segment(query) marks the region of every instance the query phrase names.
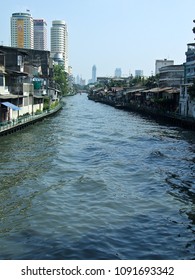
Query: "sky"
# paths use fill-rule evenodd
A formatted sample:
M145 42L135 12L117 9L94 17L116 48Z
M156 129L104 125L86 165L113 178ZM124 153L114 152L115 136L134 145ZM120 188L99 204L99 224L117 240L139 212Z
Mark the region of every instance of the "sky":
M10 20L12 13L30 11L32 17L36 19L42 18L46 19L48 32L48 50L50 50L50 29L52 25L52 20L65 20L68 28L68 47L69 65L72 66L74 76L78 75L87 81L92 78L92 66L96 64L97 72L97 76L113 76L116 68L121 68L123 76L135 75L135 70L143 70L144 76L150 76L155 73L155 59L173 59L175 64L181 64L185 62L185 53L188 43L193 43L195 35L193 34L192 29L195 25L193 21L195 18L195 0L89 0L57 0L53 1L43 0L12 0L5 0L1 6L0 29L0 45L10 46Z

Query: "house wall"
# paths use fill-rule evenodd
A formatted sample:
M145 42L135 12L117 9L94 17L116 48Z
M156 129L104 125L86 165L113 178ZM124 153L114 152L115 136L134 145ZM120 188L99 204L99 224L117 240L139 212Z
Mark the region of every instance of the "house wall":
M191 100L190 102L189 100L189 114L187 114L191 117L195 118L195 100Z
M11 114L10 119L11 120L16 120L18 117L18 111L14 111L10 109L10 114L11 112L10 116ZM20 114L20 113L19 112L19 114Z
M9 94L8 86L7 88L5 85L5 76L4 71L5 73L5 67L1 65L0 66L0 94Z
M179 113L183 116L188 116L189 111L189 107L188 105L189 101L188 101L189 99L189 95L187 93L187 85L183 85L180 87L180 91L179 106Z
M33 107L34 111L35 114L37 110L41 110L42 112L43 108L43 103L39 104L34 105L34 109Z
M8 89L8 87L2 86L0 86L0 94L9 94L10 93Z

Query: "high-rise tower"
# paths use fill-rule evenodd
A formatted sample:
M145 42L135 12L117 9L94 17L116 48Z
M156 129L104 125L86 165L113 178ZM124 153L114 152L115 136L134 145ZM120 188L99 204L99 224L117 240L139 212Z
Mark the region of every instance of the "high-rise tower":
M13 47L24 48L33 49L34 47L34 40L33 23L33 19L30 13L26 12L27 13L21 13L23 12L19 13L13 13L11 19L11 46Z
M39 50L47 50L47 24L45 20L43 19L35 19L33 20L34 24L34 49Z
M68 73L68 35L67 26L64 20L55 20L53 22L52 20L51 35L51 56L57 63L59 59L60 62L63 60L64 68L67 73Z
M120 78L122 76L122 72L121 68L116 68L115 71L115 75L114 73L115 77Z
M92 70L92 83L95 83L96 81L96 70L97 70L95 65L93 65Z

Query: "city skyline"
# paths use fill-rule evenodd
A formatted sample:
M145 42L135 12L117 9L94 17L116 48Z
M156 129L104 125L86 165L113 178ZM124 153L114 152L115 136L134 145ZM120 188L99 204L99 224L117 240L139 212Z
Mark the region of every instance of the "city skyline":
M34 49L45 50L47 50L47 24L45 20L43 19L33 19L34 25Z
M45 0L32 2L23 0L15 2L7 0L0 21L0 44L10 46L10 20L12 13L24 12L28 9L35 19L44 18L47 23L48 45L49 51L50 34L50 30L53 20L64 20L68 26L69 34L69 65L72 66L74 76L79 75L88 81L91 77L91 67L95 64L98 70L96 76L112 76L115 68L121 67L123 75L134 74L136 69L143 69L144 75L148 76L155 72L155 60L160 59L167 59L174 60L174 64L181 64L185 62L185 54L188 43L194 42L194 37L192 30L194 25L193 20L195 17L194 11L195 5L194 1L188 0L179 3L175 0L169 1L150 0L146 1L142 0L137 3L132 0L121 0L119 4L116 0L96 1L85 0L81 2L77 0L69 1L60 1L48 4Z

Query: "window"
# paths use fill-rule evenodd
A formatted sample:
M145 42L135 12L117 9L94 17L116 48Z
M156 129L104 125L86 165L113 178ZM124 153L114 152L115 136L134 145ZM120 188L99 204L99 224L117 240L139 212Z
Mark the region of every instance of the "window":
M17 60L18 58L18 66L21 66L22 64L22 60L23 60L21 55L18 55Z

